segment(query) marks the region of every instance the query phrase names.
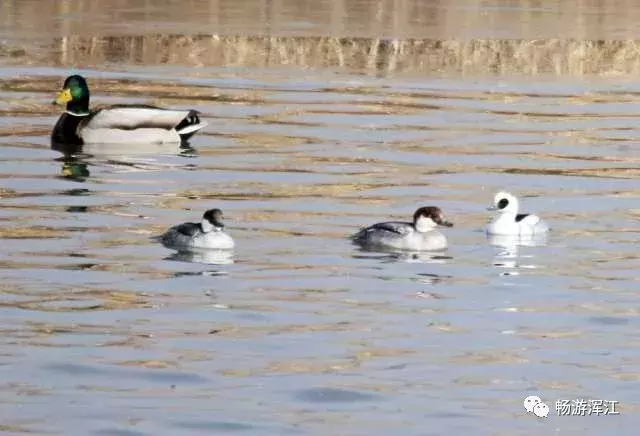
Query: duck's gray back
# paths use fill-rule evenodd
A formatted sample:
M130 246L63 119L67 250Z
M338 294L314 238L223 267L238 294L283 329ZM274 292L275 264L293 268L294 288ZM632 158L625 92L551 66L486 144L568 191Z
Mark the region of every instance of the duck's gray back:
M362 229L351 237L356 242L363 243L380 242L381 239L392 239L401 238L412 232L413 228L410 223L397 221L395 222L390 222L378 223Z
M201 233L200 224L188 222L170 228L166 233L162 235L162 243L168 246L177 247L184 247L192 245L195 237Z

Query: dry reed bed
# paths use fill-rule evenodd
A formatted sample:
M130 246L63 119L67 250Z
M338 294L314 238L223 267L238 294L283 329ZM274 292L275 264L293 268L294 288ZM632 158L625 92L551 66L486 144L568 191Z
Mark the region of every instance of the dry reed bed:
M309 37L228 36L212 35L150 35L146 36L70 36L57 39L47 49L0 48L0 63L39 64L86 67L107 63L120 63L154 65L224 66L239 67L268 67L291 66L306 68L348 69L370 74L407 73L479 75L535 75L544 74L570 76L599 75L635 75L640 73L640 46L638 41L545 39L541 40L510 40L400 39Z

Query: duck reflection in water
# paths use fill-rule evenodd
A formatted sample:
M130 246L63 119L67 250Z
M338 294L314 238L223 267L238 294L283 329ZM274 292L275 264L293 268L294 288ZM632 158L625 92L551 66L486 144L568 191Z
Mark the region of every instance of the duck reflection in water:
M487 239L490 244L501 249L495 256L493 261L493 265L499 268L514 269L512 270L523 269L535 269L539 267L534 264L524 264L520 261L525 258L534 258L535 256L531 254L527 255L519 255L519 247L539 247L547 245L547 235L545 234L527 236L515 235L495 235L487 234ZM518 275L518 271L504 272L500 275Z
M64 158L61 170L61 177L63 178L80 182L84 182L88 178L90 177L90 173L89 168L87 163L75 158Z
M178 146L171 144L129 144L125 143L115 144L103 144L99 143L85 144L78 144L51 141L51 149L59 152L68 157L74 156L77 157L123 156L166 155L180 155L190 157L197 155L197 150L187 143L183 143Z
M194 249L178 251L166 257L165 260L215 265L228 265L234 263L234 256L233 251L228 250Z
M454 258L450 256L445 255L441 252L409 251L389 249L380 248L380 247L373 248L367 247L359 247L357 251L358 254L354 254L352 258L361 259L377 259L384 263L393 263L397 262L408 263L417 263L444 264Z
M163 144L152 144L145 147L128 147L125 143L116 148L112 145L103 148L100 144L92 144L88 145L56 143L52 141L51 149L62 153L63 157L56 159L62 162L61 177L82 182L91 176L89 165L100 166L132 171L158 168L158 164L154 164L145 158L131 159L137 156L162 155L175 155L177 151L180 156L188 158L197 156L197 151L187 144L183 144L178 148L172 145L168 146Z

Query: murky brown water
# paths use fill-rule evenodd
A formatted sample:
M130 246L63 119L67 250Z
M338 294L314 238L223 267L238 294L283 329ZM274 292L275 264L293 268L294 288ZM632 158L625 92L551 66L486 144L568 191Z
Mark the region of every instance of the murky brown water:
M639 296L639 138L640 86L632 76L587 78L511 75L434 77L361 75L362 70L309 68L264 64L257 68L190 62L189 57L147 62L144 53L130 57L137 49L85 52L78 48L59 51L62 40L34 44L41 23L27 11L45 6L38 2L2 2L4 45L26 52L0 59L0 333L0 431L5 433L125 435L246 433L378 435L399 434L634 434L637 413ZM89 78L94 104L147 103L201 110L210 124L190 142L193 149L86 147L86 155L67 160L49 145L49 133L60 112L48 104L71 70ZM219 25L255 30L265 25L255 14L241 22L242 11L278 10L282 25L329 32L325 14L328 9L351 29L352 10L365 2L298 4L264 2L260 9L229 2L167 2L166 10L153 2L113 3L108 12L91 9L88 2L47 2L59 39L67 28L126 42L112 17L155 27L180 7L219 10ZM360 226L389 218L406 219L419 204L442 206L456 226L446 231L451 246L445 254L409 256L361 252L344 238ZM533 247L492 246L483 234L493 193L504 187L520 195L527 210L541 213L554 228L547 244ZM234 255L177 255L149 239L171 225L198 218L209 207L222 207L237 245ZM619 416L561 417L553 410L558 399L592 398L618 401ZM507 7L451 2L435 8L445 14L476 10L508 27ZM524 397L538 394L553 409L546 421L525 413ZM175 22L177 34L216 15L187 12ZM530 15L560 20L565 2ZM418 3L378 2L386 8L396 5L418 20ZM499 27L490 20L480 26L486 32ZM91 19L95 27L75 27Z
M640 8L631 2L620 0L610 0L575 2L558 0L550 1L519 1L437 0L428 1L376 0L261 0L257 1L237 0L140 0L91 2L80 0L58 0L44 3L36 0L3 0L0 4L2 15L3 35L32 39L42 38L47 34L55 36L86 35L136 35L148 33L241 34L284 36L305 35L322 36L388 38L548 38L615 39L624 40L637 38L636 24L640 18Z

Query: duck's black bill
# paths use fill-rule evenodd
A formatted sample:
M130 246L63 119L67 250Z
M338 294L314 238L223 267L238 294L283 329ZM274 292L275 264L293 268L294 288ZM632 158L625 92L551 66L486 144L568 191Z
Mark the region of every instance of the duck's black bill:
M447 227L453 227L454 224L451 222L447 221L443 221L439 223L441 225Z

